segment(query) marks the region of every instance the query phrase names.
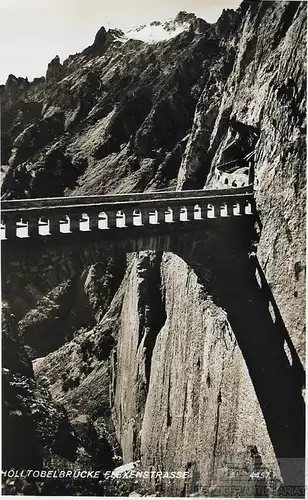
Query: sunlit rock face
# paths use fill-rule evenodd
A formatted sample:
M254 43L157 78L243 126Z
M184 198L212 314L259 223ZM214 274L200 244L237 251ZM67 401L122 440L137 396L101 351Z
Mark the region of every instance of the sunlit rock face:
M34 383L48 392L49 404L61 405L80 451L93 466L118 467L120 455L126 463L141 459L141 467L190 472L188 479L152 481L145 491L174 495L236 496L236 477L239 472L245 496L275 496L282 481L288 484L290 473L277 459L302 457L303 417L301 390L303 385L305 280L305 60L306 2L244 2L237 11L226 10L213 26L184 12L168 25L153 24L124 35L120 30L100 30L91 46L61 63L57 58L50 63L45 78L30 82L11 76L2 90L3 102L2 134L4 175L2 192L5 199L80 194L100 194L163 189L218 188L217 166L253 155L252 177L258 214L256 246L228 255L232 239L209 250L205 244L198 253L190 242L195 261L189 261L184 254L142 252L114 259L97 248L47 252L39 262L18 267L11 277L4 274L4 298L11 304L15 334L10 334L7 350L15 343L18 357L7 356L7 368ZM243 179L245 168L240 165L231 174L232 182ZM117 493L136 491L136 485L118 485ZM35 383L32 378L29 357L33 359ZM74 466L80 459L78 454L69 458ZM104 487L98 494L115 491ZM86 493L98 491L90 484ZM262 466L266 477L257 476ZM85 447L90 433L91 447Z

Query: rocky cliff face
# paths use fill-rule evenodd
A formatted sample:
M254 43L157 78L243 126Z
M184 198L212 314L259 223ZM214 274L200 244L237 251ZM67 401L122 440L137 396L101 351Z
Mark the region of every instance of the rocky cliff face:
M164 481L151 485L155 491L171 495L207 494L224 496L221 487L227 485L226 496L233 496L232 486L249 486L248 494L255 496L260 485L266 494L274 497L282 480L290 481L288 470L277 459L302 457L303 416L300 392L303 387L305 282L305 61L306 2L244 2L236 12L226 10L214 26L189 16L190 28L171 39L152 44L123 38L123 32L100 30L91 47L61 63L57 57L48 66L46 78L30 82L10 76L3 90L2 162L4 166L3 198L16 198L169 189L222 187L214 174L217 164L227 171L234 160L239 168L247 154L252 160L254 189L258 212L258 240L256 253L249 261L247 252L231 260L221 251L219 260L204 258L202 275L180 255L145 252L128 255L126 272L122 261L91 249L91 262L78 247L72 252L45 255L39 264L24 266L3 279L3 293L18 321L18 338L11 331L4 366L14 374L25 364L26 354L34 359L35 383L49 391L48 398L65 409L67 424L82 441L80 428L91 427L94 444L86 453L92 465L111 468L119 454L127 462L140 459L143 467L190 471L189 480ZM266 481L256 474L262 464L266 468ZM18 350L18 359L12 359L11 350ZM26 376L32 377L30 362ZM240 470L241 485L235 481ZM291 404L292 414L285 407Z

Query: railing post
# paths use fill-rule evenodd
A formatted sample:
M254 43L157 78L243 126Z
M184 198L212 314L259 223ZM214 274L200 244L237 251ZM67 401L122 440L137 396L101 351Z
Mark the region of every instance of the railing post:
M149 223L149 213L150 209L148 208L142 208L144 209L140 209L141 215L141 217L142 225L148 225Z
M198 202L200 203L198 203L200 207L201 215L201 220L203 219L207 219L208 217L207 211L208 209L208 205L207 203L205 204L200 201Z
M92 232L93 231L97 229L98 229L98 215L96 214L87 214L89 218L89 228Z
M234 214L233 201L228 201L228 200L224 203L226 203L226 208L227 216L233 216Z
M35 237L39 235L39 216L35 217L29 217L27 221L28 223L28 237Z
M5 226L5 237L7 240L16 238L17 236L17 232L16 234L17 228L17 218L13 217L8 217L3 215L1 216L2 222Z
M116 227L116 211L106 211L107 217L107 225L109 229L112 229Z
M219 218L221 215L221 206L220 208L221 203L220 200L218 201L214 201L212 202L214 209L214 216L215 218Z
M172 209L172 218L173 222L177 222L180 221L180 213L181 207L179 206L173 206L171 207Z
M256 213L256 202L254 198L250 198L249 201L251 205L251 213L254 214Z
M194 205L192 206L186 206L187 212L187 221L193 221L194 219Z
M157 210L157 222L160 224L165 223L165 208L163 207L158 207Z
M50 235L56 234L60 233L60 216L58 215L49 214L48 216L49 224L49 231Z
M126 209L124 213L125 215L125 226L128 227L132 226L133 224L133 210L135 209L128 209L130 208Z
M80 215L78 214L71 213L66 214L68 215L70 222L70 230L71 234L73 232L80 231Z
M239 214L241 215L245 215L246 201L245 199L239 199L238 203L239 205Z

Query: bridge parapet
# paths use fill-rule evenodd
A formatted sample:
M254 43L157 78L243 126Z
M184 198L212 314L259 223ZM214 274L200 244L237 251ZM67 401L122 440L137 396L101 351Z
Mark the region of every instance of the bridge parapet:
M254 205L252 187L248 187L237 189L160 192L148 193L130 193L125 195L91 196L22 200L11 200L2 202L1 219L2 225L2 239L9 240L15 238L49 236L78 231L91 231L139 226L142 232L142 227L154 224L174 224L181 223L199 224L202 220L252 215L254 211Z

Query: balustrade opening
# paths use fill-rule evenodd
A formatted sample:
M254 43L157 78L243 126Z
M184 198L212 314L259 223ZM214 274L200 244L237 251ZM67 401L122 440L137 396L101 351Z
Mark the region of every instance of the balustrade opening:
M149 224L158 224L158 211L154 209L151 209L149 212Z
M60 232L65 234L70 232L70 220L68 216L65 216L65 218L61 218L59 222L60 226Z
M50 227L49 219L45 217L40 217L38 221L38 231L39 235L43 236L47 236L51 234Z
M168 207L166 211L166 213L165 218L167 223L172 223L174 220L174 212L171 207Z
M141 210L137 210L139 209L133 211L133 225L137 226L141 226L142 224L142 214Z
M123 211L122 210L118 210L116 213L116 227L117 227L121 228L126 226L126 217L127 217Z
M221 209L221 216L224 217L228 217L229 213L228 215L228 206L226 202L224 202L223 204L222 202Z
M215 214L214 216L214 208L213 204L207 204L207 218L214 218Z
M187 208L185 206L181 206L180 209L180 221L184 221L184 222L188 221L188 215Z
M98 229L107 229L108 227L108 218L106 213L104 212L100 212L98 215Z
M6 239L6 228L5 224L1 222L0 227L0 237L1 241L2 239ZM16 233L15 234L16 236Z
M15 233L18 238L25 238L30 237L29 232L29 223L23 220L24 219L19 219L21 220L17 221L16 226Z
M240 211L240 207L239 203L237 203L233 205L233 215L237 216L241 215Z
M86 213L82 213L80 220L80 231L89 231L91 230L90 225L90 218L88 214Z
M200 205L196 204L194 207L194 218L197 220L201 220L203 218L202 215L202 210Z
M247 200L245 207L245 214L250 215L252 214L252 204L248 201Z

